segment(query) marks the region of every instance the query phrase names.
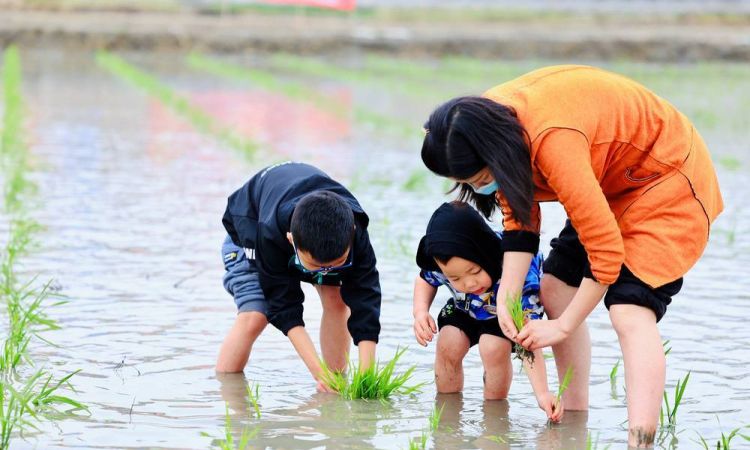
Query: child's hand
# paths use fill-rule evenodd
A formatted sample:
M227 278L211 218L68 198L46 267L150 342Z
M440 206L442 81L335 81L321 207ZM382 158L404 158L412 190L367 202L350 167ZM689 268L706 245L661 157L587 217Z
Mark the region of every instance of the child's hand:
M564 411L561 399L558 403L557 396L550 392L547 392L537 397L539 407L544 410L549 420L556 423L561 421Z
M317 392L324 393L336 393L336 391L331 388L324 382L319 379L317 379L317 384L316 388Z
M438 332L437 327L433 319L427 311L416 315L413 327L415 336L418 343L423 346L427 346L427 343L432 341L434 334Z

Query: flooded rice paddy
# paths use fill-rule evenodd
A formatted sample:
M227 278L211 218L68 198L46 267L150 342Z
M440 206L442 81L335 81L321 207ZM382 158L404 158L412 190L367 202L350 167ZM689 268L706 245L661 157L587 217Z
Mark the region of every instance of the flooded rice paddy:
M11 448L133 448L206 449L223 440L227 410L236 436L248 429L252 448L301 449L404 449L428 427L428 418L435 405L445 404L438 430L430 435L426 447L444 449L503 448L584 449L587 435L621 449L626 435L623 368L612 385L609 373L621 355L603 304L589 318L593 347L590 412L566 414L562 424L549 427L525 376L517 370L508 402L485 402L482 398L482 368L476 348L467 357L464 395L435 396L432 368L435 346L420 348L412 336L411 289L416 270L413 254L431 212L446 199L446 182L426 172L419 157L422 123L435 105L455 95L472 94L551 61L401 60L358 54L333 60L274 55L222 58L205 55L116 54L142 74L128 78L92 54L73 54L21 49L32 173L39 190L29 213L46 228L38 235L39 247L23 261L23 272L54 280L54 288L69 298L67 304L48 311L62 328L43 335L59 347L38 344L31 350L37 363L65 373L82 369L73 379L76 399L88 405L91 413L44 424L13 439ZM383 295L379 358L390 358L399 346L409 346L402 362L417 365L414 382L428 382L419 394L386 402L344 401L335 396L315 393L315 385L284 335L269 326L259 340L244 375L216 375L213 369L219 346L235 315L234 303L222 287L220 249L224 234L220 219L227 196L264 165L289 159L314 163L351 188L371 217L370 232L378 259ZM715 443L721 432L750 424L750 333L744 316L749 299L750 197L750 94L748 65L651 65L620 62L603 65L637 79L677 105L693 119L713 151L726 204L704 256L688 276L659 327L669 344L667 390L690 371L691 375L677 419L676 435L663 438L662 448L697 448L698 434ZM558 205L544 204L543 249L562 226L565 212ZM305 315L309 331L317 337L320 303L308 285ZM247 399L246 384L259 384L260 419ZM440 291L431 312L435 315L447 293Z

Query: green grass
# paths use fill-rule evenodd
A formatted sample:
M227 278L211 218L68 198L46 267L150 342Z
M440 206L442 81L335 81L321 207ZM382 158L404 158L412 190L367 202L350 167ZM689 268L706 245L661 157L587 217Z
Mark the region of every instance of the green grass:
M508 442L502 436L496 435L489 435L487 436L483 436L487 439L493 442L500 444L505 444Z
M157 99L179 116L183 117L199 131L216 139L223 144L237 151L248 159L252 159L260 146L257 142L239 135L236 131L222 123L206 111L194 104L158 79L121 58L105 51L99 51L96 56L96 60L99 65L110 72Z
M681 404L686 387L688 383L691 372L689 371L684 379L678 379L675 387L674 396L671 404L666 389L663 395L664 401L663 406L660 411L660 426L669 428L673 430L675 428L677 421L677 413L678 409Z
M261 416L261 412L259 406L259 385L254 383L251 387L249 384L246 388L247 388L247 394L250 401L254 409L255 417L260 420Z
M720 165L727 170L731 171L735 171L739 170L742 166L741 161L735 157L731 156L722 156L717 159Z
M506 301L506 305L509 313L518 331L520 332L525 324L527 312L523 310L521 294L508 294ZM514 350L516 354L516 358L522 361L527 361L532 365L534 361L534 353L528 350L516 343L514 343Z
M348 400L357 399L386 399L394 394L404 395L413 393L418 391L424 383L408 386L407 384L417 366L412 366L400 374L395 373L396 364L407 349L397 349L396 353L392 359L382 367L375 363L365 370L358 370L350 361L348 365L349 369L346 373L331 370L322 360L321 364L323 369L322 380L329 387L339 393L341 397Z
M670 340L665 340L663 343L664 352L665 358L671 352L672 348L670 345Z

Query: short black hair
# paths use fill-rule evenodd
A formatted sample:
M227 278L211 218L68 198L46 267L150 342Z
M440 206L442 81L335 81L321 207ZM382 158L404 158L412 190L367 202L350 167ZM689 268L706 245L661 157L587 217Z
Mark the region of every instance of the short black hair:
M531 140L513 108L482 97L466 96L452 99L435 109L424 126L427 131L421 153L422 160L428 169L441 176L459 179L470 178L484 168L488 167L511 208L514 218L525 225L530 225L534 188L529 147ZM480 212L489 219L497 206L495 195L476 194L471 187L464 183L457 183L451 191L459 190L458 199L462 201L471 200Z
M306 195L297 203L291 218L290 229L297 249L306 251L317 261L323 263L332 261L341 257L351 245L354 235L354 215L351 207L341 196L329 191L316 191Z

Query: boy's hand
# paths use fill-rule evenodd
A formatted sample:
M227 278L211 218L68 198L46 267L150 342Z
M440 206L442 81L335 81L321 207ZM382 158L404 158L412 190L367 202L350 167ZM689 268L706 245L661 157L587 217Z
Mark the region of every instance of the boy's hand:
M432 341L433 336L438 332L437 327L433 319L427 311L416 315L413 327L415 336L418 343L423 346L427 346L427 343Z
M562 400L558 401L556 396L549 391L536 397L540 408L544 410L549 420L556 423L560 422L564 412L564 408L562 404Z

